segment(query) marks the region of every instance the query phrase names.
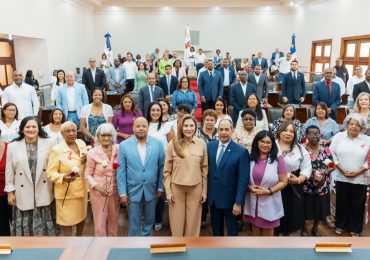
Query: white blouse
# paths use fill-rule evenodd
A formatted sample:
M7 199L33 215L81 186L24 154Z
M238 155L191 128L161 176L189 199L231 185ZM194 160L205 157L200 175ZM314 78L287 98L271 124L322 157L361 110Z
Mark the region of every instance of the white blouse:
M308 152L303 146L298 144L294 146L293 150L285 155L286 156L283 155L286 164L287 170L288 172L292 172L297 170L300 169L300 175L303 175L307 177L307 179L311 177L312 172L312 168L310 156ZM276 142L279 150L279 154L283 154L279 144L278 139ZM299 148L299 146L301 148L301 152Z
M165 151L168 144L167 135L171 130L172 128L172 123L168 123L168 122L163 123L159 131L157 130L158 128L158 123L151 123L153 122L149 123L149 128L148 135L152 136L160 140L163 144L164 149Z
M370 146L370 137L366 135L361 134L356 138L352 140L348 136L348 132L344 131L336 134L333 138L330 147L330 149L333 155L333 159L335 164L339 164L345 169L349 171L356 171L362 166L368 169L367 156ZM369 175L368 171L356 177L352 178L345 177L338 169L334 169L333 176L334 180L349 183L356 184L369 185Z
M18 131L19 133L19 129L20 121L16 120L15 119L10 127L9 127L2 121L0 121L1 138L0 139L3 142L11 142L11 141L19 136Z
M85 118L86 120L86 129L89 129L88 121L89 121L88 119L91 113L92 107L92 103L87 105L86 105L82 107L81 112L81 118ZM111 106L104 103L102 103L103 116L105 117L107 123L109 117L113 117L113 110Z
M256 127L262 130L269 130L269 124L268 122L266 113L264 109L262 109L262 113L263 117L262 120L257 120L256 123ZM239 113L238 121L237 122L236 127L241 126L242 126L242 122L241 115L243 111L242 109Z
M43 126L43 130L47 133L49 137L54 138L56 141L58 145L63 139L61 132L62 131L58 131L56 132L51 130L50 125L51 124L49 124L44 127Z

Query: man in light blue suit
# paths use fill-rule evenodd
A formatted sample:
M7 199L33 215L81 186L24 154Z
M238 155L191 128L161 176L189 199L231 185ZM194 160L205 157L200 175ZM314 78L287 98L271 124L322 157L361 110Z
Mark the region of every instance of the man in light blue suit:
M120 94L124 92L125 88L125 81L126 75L125 70L124 68L120 66L120 63L119 59L114 59L114 66L109 68L110 75L109 90L118 92Z
M222 76L220 72L214 69L214 60L208 60L207 66L207 70L200 73L198 79L198 90L200 95L202 111L203 112L208 109L215 109L215 101L219 98L223 98L223 93L224 89Z
M66 72L66 84L60 86L57 93L56 102L56 107L62 110L68 121L72 121L76 124L79 129L80 123L81 110L83 106L89 104L88 94L84 85L79 83L75 82L74 73L72 72Z
M253 59L252 62L252 69L253 67L253 70L258 63L261 67L263 71L263 73L267 73L266 72L268 68L268 64L267 59L262 57L262 52L258 52L257 58Z
M224 220L226 220L227 232L229 236L238 236L238 231L237 216L241 214L241 208L244 203L244 201L249 181L250 171L250 166L249 154L247 150L231 140L233 130L232 121L225 119L220 121L218 130L219 140L214 141L207 144L208 162L208 201L211 211L211 223L214 236L224 236Z
M163 145L161 141L148 135L148 123L145 118L139 117L134 121L133 131L135 136L131 137L120 144L118 162L120 165L117 172L117 178L118 192L120 196L120 200L121 204L126 205L128 210L129 222L128 236L150 236L152 231L155 220L155 215L156 199L162 195L164 189L163 184L163 171L165 156Z

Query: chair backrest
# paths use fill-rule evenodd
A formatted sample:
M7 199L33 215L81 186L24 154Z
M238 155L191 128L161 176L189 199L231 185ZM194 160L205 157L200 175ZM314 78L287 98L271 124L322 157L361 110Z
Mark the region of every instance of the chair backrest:
M307 104L311 105L313 104L312 99L313 94L311 91L310 93L306 93L304 102L303 103L303 104Z
M313 90L313 83L311 82L307 82L305 83L306 89L306 91L310 91L311 93Z
M280 117L281 117L283 109L281 108L270 108L269 110L269 114L270 122L272 123L277 119Z
M312 74L312 82L317 82L321 80L323 76L323 74Z
M282 107L279 105L280 99L280 94L276 92L271 92L269 93L268 94L268 103L273 107Z
M297 119L303 124L307 121L308 117L308 112L306 107L299 107L295 109L296 113L296 119Z
M341 105L347 105L348 101L349 94L343 94L341 98Z
M347 115L347 111L345 107L337 107L337 111L336 122L339 124L343 124L344 120L345 119Z

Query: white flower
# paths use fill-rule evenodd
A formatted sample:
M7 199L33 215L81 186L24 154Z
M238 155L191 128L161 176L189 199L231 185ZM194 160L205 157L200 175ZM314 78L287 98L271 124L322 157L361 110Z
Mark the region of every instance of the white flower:
M72 168L72 172L77 173L79 173L79 167L77 166L73 166Z
M333 162L329 159L325 159L324 162L325 165L327 166L331 163Z
M105 159L103 162L102 160L102 164L101 162L103 168L106 168L108 165L108 163Z
M89 145L86 147L87 151L91 150L93 147L90 145Z

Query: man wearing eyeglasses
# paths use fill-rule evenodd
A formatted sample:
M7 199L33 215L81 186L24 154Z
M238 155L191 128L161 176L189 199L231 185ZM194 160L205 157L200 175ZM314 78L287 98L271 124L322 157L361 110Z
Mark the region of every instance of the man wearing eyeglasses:
M88 94L90 104L92 101L92 93L94 89L98 88L104 91L104 90L106 83L106 76L103 70L99 68L96 67L96 59L94 58L90 58L89 61L89 69L88 69L83 72L82 79L82 84L84 84L87 92Z

